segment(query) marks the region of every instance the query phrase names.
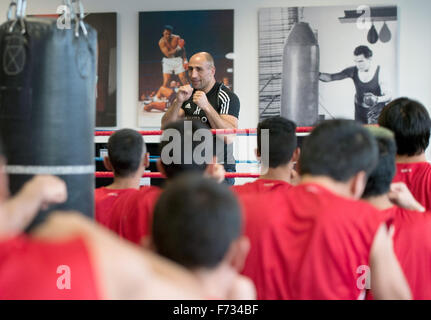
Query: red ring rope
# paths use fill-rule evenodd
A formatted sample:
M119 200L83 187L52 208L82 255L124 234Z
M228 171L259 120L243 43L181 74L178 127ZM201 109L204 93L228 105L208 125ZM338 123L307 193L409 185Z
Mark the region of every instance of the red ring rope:
M252 129L213 129L211 130L212 134L254 134L258 133L256 128ZM151 136L160 135L164 132L161 130L154 130L150 131L138 131L141 135L146 136ZM307 133L312 131L314 127L297 127L296 130L297 133ZM108 136L112 135L115 131L96 131L94 136Z
M254 173L242 173L230 172L226 172L225 175L226 178L257 178L261 175L260 174ZM145 172L142 177L147 178L166 178L159 172ZM114 176L112 172L95 172L95 177L98 178L113 178Z

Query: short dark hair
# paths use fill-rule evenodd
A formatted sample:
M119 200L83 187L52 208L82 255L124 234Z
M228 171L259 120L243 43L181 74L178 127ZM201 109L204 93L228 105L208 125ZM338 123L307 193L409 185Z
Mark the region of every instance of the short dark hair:
M292 121L282 117L278 116L265 119L258 124L257 131L257 140L258 152L262 157L262 148L261 144L262 130L265 129L269 130L269 157L268 155L269 164L264 163L264 165L273 168L287 164L290 161L297 146L296 128L296 124ZM264 156L261 160L265 160Z
M218 184L214 180L204 178L200 175L188 173L180 176L169 183L157 201L154 212L152 233L153 241L156 251L161 255L191 269L196 268L212 268L217 266L224 258L232 242L241 235L241 211L237 200L226 184Z
M302 175L309 174L315 176L326 176L340 182L346 182L360 171L364 171L368 174L372 171L377 162L378 156L378 152L376 142L373 136L357 122L352 120L335 119L337 120L328 120L321 123L304 139L299 162L299 169Z
M108 155L115 174L115 176L126 177L136 172L140 166L143 156L146 151L146 147L142 135L138 132L132 129L126 129L128 128L119 130L112 134L108 140Z
M404 97L394 100L384 107L378 119L378 124L383 127L390 129L395 135L395 139L397 146L397 153L400 155L404 155L411 156L418 155L425 151L429 144L431 126L431 122L429 114L425 107L420 102Z
M167 124L164 129L159 147L161 158L161 162L165 170L167 178L172 178L181 173L186 172L198 172L203 173L205 170L209 161L202 163L198 163L193 155L198 146L203 142L199 141L194 141L193 136L197 130L207 130L209 133L209 129L198 120L181 120ZM177 144L173 146L176 151L180 153L181 158L179 162L165 163L165 159L163 159L163 150L171 144L174 143L174 136L166 136L169 129L177 130L180 139ZM191 146L191 150L186 151L184 146L186 144ZM204 148L201 153L202 157L206 156ZM186 132L186 128L188 125L192 129ZM173 151L168 153L173 156ZM213 148L213 154L214 152L214 146Z
M168 30L172 32L174 28L172 27L174 26L169 25L165 25L163 28L163 30Z
M362 45L355 48L354 53L355 56L364 55L364 57L368 59L372 57L373 56L373 52L372 51L368 46Z
M396 171L395 159L396 153L396 145L392 131L382 128L372 128L371 131L377 141L379 156L377 165L371 173L370 173L362 198L366 198L383 195L389 191L391 183Z

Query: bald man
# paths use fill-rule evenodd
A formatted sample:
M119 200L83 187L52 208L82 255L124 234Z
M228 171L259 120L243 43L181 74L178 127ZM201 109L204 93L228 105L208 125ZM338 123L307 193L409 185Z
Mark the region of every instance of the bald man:
M203 123L212 129L237 129L240 106L239 98L229 89L222 83L216 81L215 76L216 70L213 57L208 52L199 52L192 56L188 65L188 72L191 85L187 85L180 87L176 97L171 106L162 118L162 128L166 126L168 123L176 121L182 118L191 119L198 119ZM232 137L224 137L224 142L220 139L215 139L216 144L218 142L224 143L223 149L223 153L217 153L217 157L219 161L223 161L226 172L235 172L235 160L233 156L233 152ZM234 179L225 179L228 184L234 184ZM217 146L217 150L222 149Z

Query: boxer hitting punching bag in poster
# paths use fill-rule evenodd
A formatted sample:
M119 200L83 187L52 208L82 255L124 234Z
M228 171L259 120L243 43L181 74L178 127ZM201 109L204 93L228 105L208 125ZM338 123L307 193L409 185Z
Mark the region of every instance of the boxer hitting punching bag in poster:
M78 15L69 1L68 8L72 13L70 27L59 29L56 19L25 17L26 0L16 0L11 2L7 22L0 26L0 136L4 143L8 163L6 169L9 176L11 193L15 194L28 179L37 174L50 174L58 176L67 183L68 201L51 209L77 210L88 216L93 216L94 164L94 122L96 82L96 67L97 35L95 30L83 23L83 9L79 0L81 11ZM32 227L45 219L49 211L40 211Z

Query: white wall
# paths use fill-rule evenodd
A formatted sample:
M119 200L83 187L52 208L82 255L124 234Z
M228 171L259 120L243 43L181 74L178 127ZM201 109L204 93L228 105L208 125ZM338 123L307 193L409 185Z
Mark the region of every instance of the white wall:
M380 0L376 1L334 0L265 0L183 0L179 1L165 0L82 0L88 12L118 12L118 127L136 127L136 98L138 94L138 11L145 11L224 9L234 9L234 50L237 58L234 63L235 77L235 91L241 99L240 128L249 128L256 127L258 119L258 8L265 7L296 6L349 5L374 4L378 5L391 4L399 5L399 81L398 86L400 95L404 95L417 99L430 108L431 104L431 38L429 34L431 27L431 20L429 16L431 9L431 0ZM28 13L54 13L61 0L28 0ZM5 20L8 5L7 0L2 0L0 4L0 23ZM431 147L427 152L431 160Z

